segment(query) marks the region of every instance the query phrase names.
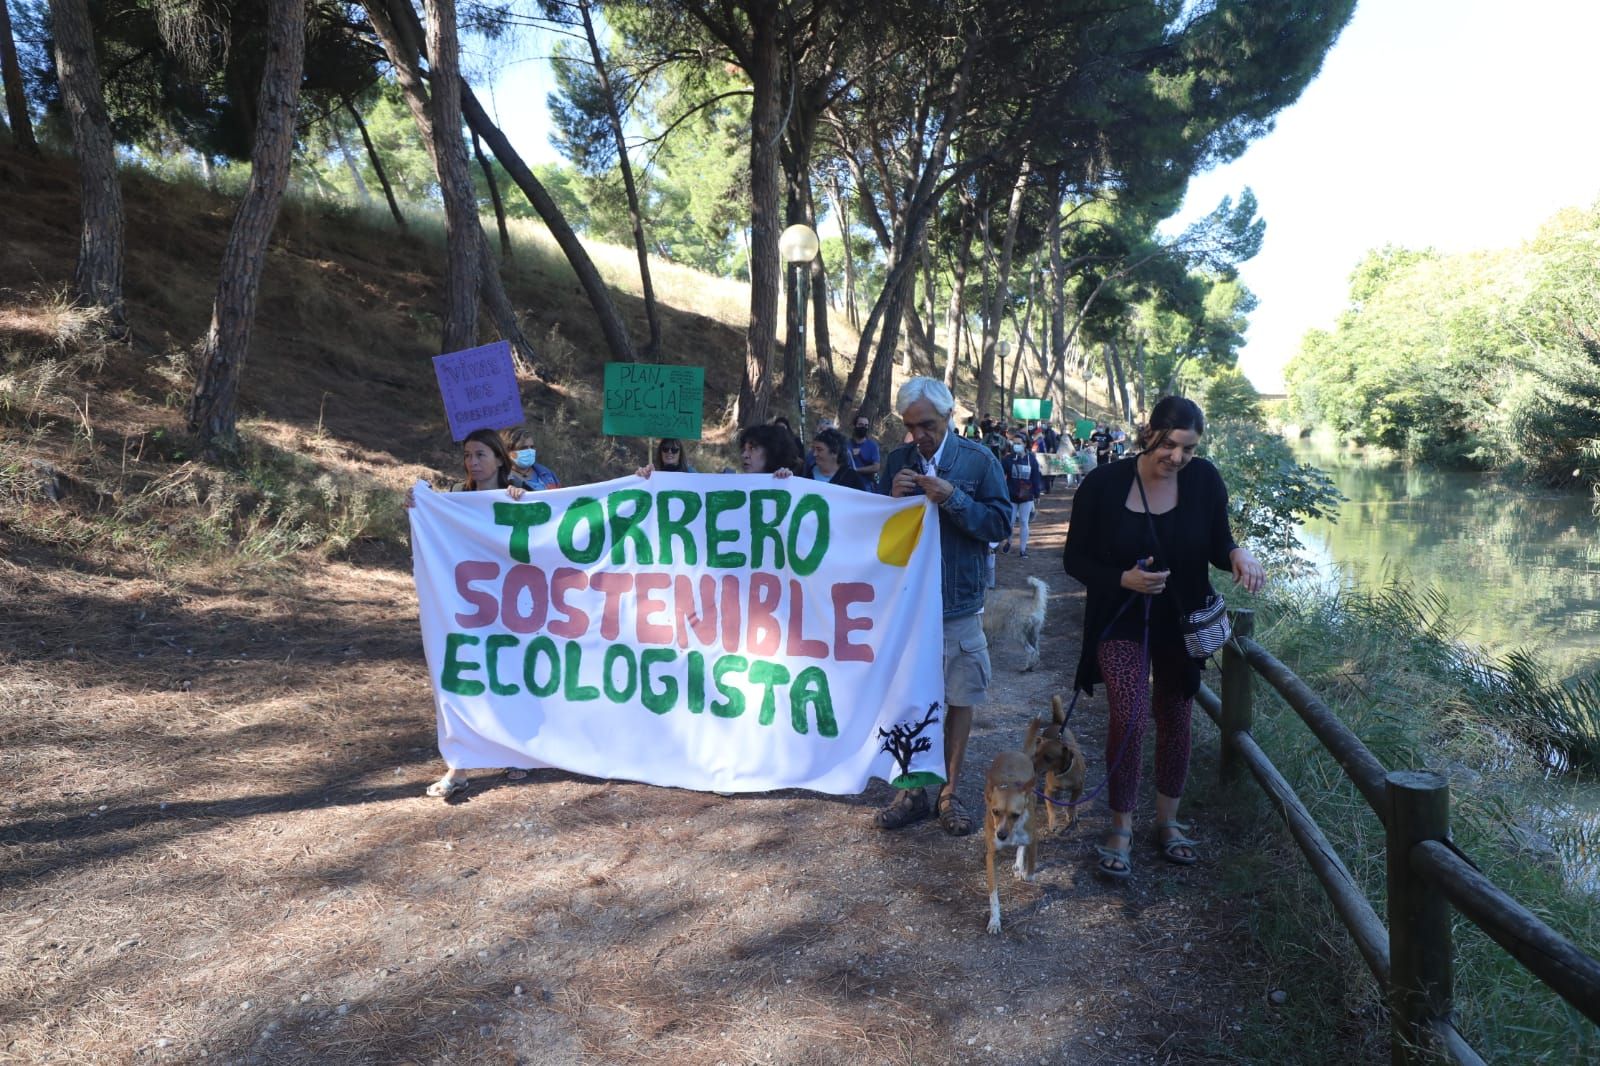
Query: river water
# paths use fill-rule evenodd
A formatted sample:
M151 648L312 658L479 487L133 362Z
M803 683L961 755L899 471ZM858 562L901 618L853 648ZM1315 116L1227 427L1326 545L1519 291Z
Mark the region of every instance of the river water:
M1462 638L1496 657L1517 647L1530 650L1566 675L1600 662L1600 519L1588 494L1529 491L1499 483L1490 475L1409 467L1388 459L1302 441L1296 445L1296 458L1327 470L1345 497L1336 522L1309 522L1300 534L1304 549L1326 579L1372 589L1397 572L1414 584L1431 586L1445 594L1462 626ZM1600 784L1585 784L1537 810L1536 821L1561 852L1570 881L1600 892Z

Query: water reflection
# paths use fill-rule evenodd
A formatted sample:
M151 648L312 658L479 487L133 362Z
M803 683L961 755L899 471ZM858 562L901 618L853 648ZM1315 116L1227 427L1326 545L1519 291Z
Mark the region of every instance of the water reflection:
M1464 627L1463 637L1496 655L1520 646L1535 649L1542 659L1568 673L1600 654L1600 526L1587 495L1526 492L1499 484L1490 475L1407 468L1347 450L1319 449L1302 441L1296 457L1328 470L1346 499L1336 523L1311 522L1301 537L1324 573L1368 588L1398 569L1420 584L1432 585L1447 596Z

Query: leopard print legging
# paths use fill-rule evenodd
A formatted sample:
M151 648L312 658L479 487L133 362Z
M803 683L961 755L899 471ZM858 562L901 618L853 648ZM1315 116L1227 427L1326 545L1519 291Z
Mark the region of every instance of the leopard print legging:
M1145 712L1152 688L1145 670L1143 642L1111 639L1100 642L1096 655L1107 690L1108 718L1106 757L1108 766L1122 748L1124 735L1131 726L1135 729L1119 764L1110 771L1109 801L1112 811L1124 813L1134 810L1141 768L1143 736L1150 717ZM1156 725L1155 775L1157 791L1167 796L1180 797L1186 781L1191 745L1191 699L1181 694L1181 682L1184 672L1184 651L1181 645L1159 644L1150 649L1155 684L1153 714Z

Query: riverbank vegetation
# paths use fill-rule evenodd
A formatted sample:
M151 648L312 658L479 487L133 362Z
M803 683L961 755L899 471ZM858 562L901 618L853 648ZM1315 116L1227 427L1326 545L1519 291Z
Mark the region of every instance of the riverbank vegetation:
M1387 767L1439 769L1451 779L1452 839L1487 876L1580 946L1600 944L1600 909L1593 904L1600 871L1593 863L1594 829L1573 805L1580 777L1551 770L1591 767L1600 747L1593 682L1563 685L1527 654L1492 661L1460 643L1457 619L1441 596L1396 580L1376 590L1325 590L1293 582L1256 600L1256 637L1321 695ZM1258 858L1230 871L1238 892L1259 892L1249 921L1267 956L1281 961L1287 972L1274 976L1283 987L1303 989L1246 1025L1239 1057L1248 1061L1289 1061L1299 1048L1368 1041L1376 1055L1388 1034L1379 990L1291 840L1258 790L1242 787L1223 801L1255 806L1267 831ZM1456 921L1455 993L1460 1029L1487 1061L1587 1062L1600 1052L1600 1032L1465 920ZM1255 736L1307 805L1380 913L1384 913L1385 869L1383 824L1294 712L1265 685L1257 683Z
M1306 424L1327 427L1345 438L1392 448L1413 459L1507 471L1519 478L1554 486L1587 487L1600 480L1600 205L1557 213L1534 238L1517 248L1454 254L1390 247L1371 252L1352 272L1348 306L1331 331L1311 330L1286 371L1294 417Z
M1230 605L1256 610L1256 638L1310 685L1390 769L1437 769L1451 779L1452 838L1487 876L1583 948L1600 944L1600 865L1589 781L1600 767L1600 672L1592 664L1565 680L1531 649L1493 655L1464 642L1459 614L1444 594L1393 571L1368 587L1331 587L1317 581L1299 552L1294 530L1309 517L1336 520L1340 495L1326 471L1296 461L1290 449L1249 410L1208 427L1205 447L1229 482L1234 531L1283 578L1258 597L1229 590ZM1223 894L1241 899L1264 956L1277 962L1270 985L1292 992L1262 1004L1230 1050L1242 1061L1350 1061L1385 1055L1389 1025L1380 990L1269 802L1254 786L1223 789L1201 774L1195 788L1197 803L1245 809L1239 823L1259 826L1258 847L1224 875ZM1600 1055L1600 1032L1465 920L1456 921L1456 999L1462 1032L1487 1061L1571 1062ZM1298 793L1381 915L1386 909L1384 826L1325 749L1271 687L1257 681L1254 736Z

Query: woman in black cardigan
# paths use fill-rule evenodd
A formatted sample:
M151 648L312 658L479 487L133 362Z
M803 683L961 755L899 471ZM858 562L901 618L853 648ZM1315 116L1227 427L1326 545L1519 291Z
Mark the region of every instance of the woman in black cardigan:
M1188 866L1196 861L1195 842L1186 838L1176 813L1189 768L1191 699L1198 690L1200 662L1187 657L1179 627L1180 615L1203 607L1212 593L1207 565L1231 572L1235 581L1254 593L1264 584L1264 571L1249 551L1234 542L1227 521L1227 488L1213 465L1193 455L1204 428L1204 414L1191 400L1174 396L1159 401L1139 439L1140 451L1133 457L1091 470L1076 492L1064 555L1064 569L1087 587L1084 639L1074 687L1090 695L1097 680L1106 683L1108 706L1107 762L1113 827L1100 853L1098 872L1119 880L1131 875L1129 856L1147 705L1156 723L1156 842L1166 860ZM1147 616L1149 629L1147 662L1144 643Z

